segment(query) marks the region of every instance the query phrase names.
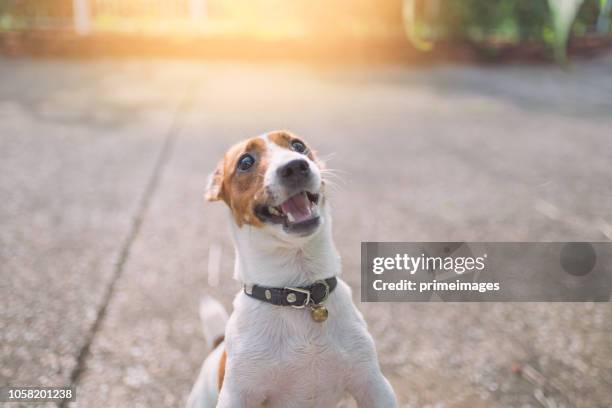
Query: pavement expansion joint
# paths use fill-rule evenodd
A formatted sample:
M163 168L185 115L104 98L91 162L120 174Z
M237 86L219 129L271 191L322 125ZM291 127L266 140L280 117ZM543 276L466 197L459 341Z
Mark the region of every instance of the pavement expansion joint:
M181 119L188 111L193 104L193 87L189 87L178 106L172 119L169 127L164 137L162 145L156 159L148 181L139 202L138 207L127 235L121 246L116 259L111 279L104 294L94 322L77 356L77 362L70 376L70 384L76 388L85 369L86 361L90 351L90 347L104 319L107 309L115 290L116 285L122 274L130 254L130 249L138 236L148 208L152 200L166 165L170 157L181 127ZM63 408L68 406L69 400L64 400L58 403L58 407Z

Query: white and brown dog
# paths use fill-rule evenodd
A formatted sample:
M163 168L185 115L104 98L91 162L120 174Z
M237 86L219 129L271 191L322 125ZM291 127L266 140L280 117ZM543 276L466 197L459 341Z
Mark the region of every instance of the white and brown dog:
M206 340L214 348L205 361L187 404L189 408L220 407L334 407L347 391L354 397L360 407L392 408L398 406L394 392L380 369L373 341L362 316L353 304L350 287L340 279L341 263L332 240L330 212L324 190L323 167L308 144L289 133L278 131L247 140L231 147L211 177L206 196L208 200L223 200L231 211L231 228L236 251L235 276L245 287L234 299L234 311L229 320L223 306L209 297L202 301L200 313L204 323Z

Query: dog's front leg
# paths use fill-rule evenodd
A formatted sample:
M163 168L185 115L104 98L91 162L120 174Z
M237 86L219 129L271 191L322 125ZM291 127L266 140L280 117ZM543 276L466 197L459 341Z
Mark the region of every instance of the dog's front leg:
M391 386L380 370L377 364L369 364L356 372L356 374L349 385L349 392L355 399L360 408L393 408L398 407L397 399Z
M241 382L230 374L226 372L226 375L218 399L217 408L260 408L263 404L266 397L256 392L250 391L241 387ZM246 382L242 382L243 385Z
M247 400L246 395L240 393L234 390L232 390L228 387L224 386L222 388L218 399L217 408L238 408L247 407Z

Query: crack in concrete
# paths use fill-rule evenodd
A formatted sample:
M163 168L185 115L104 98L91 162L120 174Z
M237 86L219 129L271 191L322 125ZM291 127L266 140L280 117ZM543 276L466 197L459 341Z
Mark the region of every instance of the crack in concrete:
M76 388L85 370L85 364L90 352L90 348L100 328L113 295L118 281L121 277L130 254L131 248L138 236L147 211L157 188L164 169L171 155L173 147L180 131L180 119L187 113L193 102L193 87L191 86L186 89L185 95L179 104L164 137L164 141L156 159L150 176L145 189L140 199L138 207L127 235L121 247L113 269L112 277L104 294L98 312L85 341L77 356L77 362L70 376L70 385ZM58 403L58 408L66 408L71 401L65 399Z

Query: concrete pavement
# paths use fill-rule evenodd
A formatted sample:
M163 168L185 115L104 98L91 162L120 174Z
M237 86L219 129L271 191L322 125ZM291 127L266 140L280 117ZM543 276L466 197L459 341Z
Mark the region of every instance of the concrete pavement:
M339 174L332 196L336 242L343 258L345 277L359 298L359 241L489 240L494 241L612 240L611 198L612 60L610 56L576 65L570 74L553 67L309 67L301 65L150 61L0 61L0 221L0 264L3 272L0 289L0 385L78 384L77 406L182 406L206 352L197 314L198 299L206 292L217 296L229 308L238 286L231 278L233 253L222 204L203 204L205 178L230 143L271 129L288 128L304 136ZM359 304L377 343L383 369L393 383L404 406L487 407L538 406L544 402L535 385L511 373L512 366L529 365L554 385L547 396L559 406L604 407L612 402L612 309L606 304ZM209 286L210 252L221 252L219 286Z

